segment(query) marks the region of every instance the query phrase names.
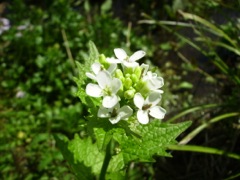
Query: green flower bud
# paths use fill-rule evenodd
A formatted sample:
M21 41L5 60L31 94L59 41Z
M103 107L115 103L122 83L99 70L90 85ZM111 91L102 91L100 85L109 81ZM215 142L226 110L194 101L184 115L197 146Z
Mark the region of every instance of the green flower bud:
M142 81L138 81L135 87L137 91L139 91L144 87L146 83Z
M125 74L132 74L134 69L132 68L125 67L124 70Z
M137 83L139 80L138 76L135 74L131 74L131 81L132 79L133 83Z
M107 63L106 58L104 54L101 54L99 57L99 62L102 64L106 64Z
M136 91L133 89L125 91L124 96L126 99L132 99L134 96Z
M123 91L124 93L123 87L122 85L118 92L118 94L120 97L123 96Z
M132 87L132 80L128 77L129 78L125 78L124 86L126 89L130 89L128 88Z
M142 68L140 67L136 67L134 70L134 74L136 75L138 79L140 79L142 72Z
M115 77L121 79L121 81L123 77L124 79L123 73L120 69L116 69L115 73Z
M109 62L106 61L106 58L104 54L100 54L102 55L99 55L99 61L102 65L103 70L104 69L108 69L110 65Z
M126 74L125 75L126 78L130 78L131 75L128 73Z

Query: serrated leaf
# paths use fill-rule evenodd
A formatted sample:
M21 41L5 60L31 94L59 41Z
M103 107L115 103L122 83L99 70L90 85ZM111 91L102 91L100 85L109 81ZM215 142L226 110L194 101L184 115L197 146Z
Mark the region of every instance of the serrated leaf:
M89 121L88 126L88 130L90 134L94 134L95 136L97 145L100 151L105 150L107 145L110 141L112 139L112 135L114 131L113 127L116 127L112 125L109 120L105 119L99 119L99 118L95 116L92 116L87 118Z
M123 155L121 152L116 155L112 156L112 158L109 164L108 172L118 172L122 174L120 175L125 175L125 173L126 172L122 171L125 165L123 159Z
M82 64L76 61L76 63L78 70L78 79L77 81L75 77L75 81L76 81L79 88L81 88L84 83L85 83L85 79L87 78L86 76L86 72L89 72L91 68L91 65L95 62L97 62L99 58L99 54L97 49L95 45L91 40L89 43L89 57L86 59L84 59L84 63Z
M176 124L172 124L162 123L156 120L146 125L138 125L135 130L142 138L138 138L133 136L126 136L126 134L114 134L114 139L116 139L119 143L125 164L131 161L150 162L154 161L153 157L154 155L163 156L171 156L166 150L167 146L171 144L176 144L175 138L189 126L191 122L187 122Z
M89 137L85 139L79 139L81 138L77 135L76 134L74 138L71 142L70 140L68 147L69 151L73 153L74 161L76 163L80 163L85 165L86 167L91 168L91 172L96 175L99 175L101 171L102 166L105 154L104 152L100 152L96 144L93 144L91 138Z
M60 150L64 158L65 159L66 159L69 164L71 169L77 178L78 179L85 180L89 180L94 179L94 177L91 171L91 168L86 166L83 162L76 161L74 158L73 154L68 148L68 143L69 143L67 139L63 140L63 139L56 135L54 137L56 141L57 146Z
M89 57L86 59L85 59L83 64L76 62L77 67L78 71L78 78L75 77L74 80L76 83L78 87L78 92L75 94L82 100L80 101L84 102L86 97L85 88L85 82L87 78L86 73L91 71L91 65L95 62L97 62L99 58L99 54L97 49L95 45L91 40L89 43Z
M91 67L91 64L95 62L96 61L98 61L99 57L99 53L95 45L91 40L89 43L89 55L90 53L89 58L89 62L87 62Z
M100 128L94 128L94 133L97 140L97 143L99 150L105 150L107 145L110 141L112 138L112 133L111 131L107 131L107 133L104 129Z

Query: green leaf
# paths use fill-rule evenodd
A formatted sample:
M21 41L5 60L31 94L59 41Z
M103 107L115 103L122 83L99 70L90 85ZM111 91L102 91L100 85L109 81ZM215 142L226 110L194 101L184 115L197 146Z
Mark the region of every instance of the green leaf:
M166 152L167 147L172 144L176 144L175 138L188 127L190 126L191 122L185 122L177 124L172 124L162 123L158 120L155 120L150 123L146 125L140 125L136 126L134 131L142 137L140 138L133 136L128 136L123 133L121 134L117 133L113 136L116 141L119 142L120 148L123 155L123 159L126 165L131 161L150 162L154 161L152 157L153 155L164 156L172 156Z
M101 171L101 169L103 162L105 154L104 152L100 152L96 144L93 144L91 138L89 137L85 139L79 139L81 138L77 135L76 134L73 140L69 142L68 148L73 155L74 157L74 163L79 163L84 164L85 167L90 168L91 168L91 172L96 175L99 175ZM89 172L84 172L84 174Z
M90 67L92 63L96 62L97 60L98 62L99 57L99 53L95 45L91 40L89 43L89 62L87 62L85 63L89 65L89 67Z
M71 169L77 178L77 179L82 180L89 180L94 179L91 168L86 165L85 165L83 161L77 161L79 160L75 158L73 152L68 148L69 144L68 140L65 137L65 140L59 136L57 135L54 136L54 137L56 141L57 146L60 150L63 155L64 159L66 159L69 164ZM75 145L70 145L73 146L74 146ZM71 148L74 149L73 147ZM71 144L73 144L72 142Z
M87 78L85 74L90 71L91 67L91 65L95 62L97 62L99 58L99 54L97 49L95 45L91 40L89 43L89 55L88 59L86 59L84 60L84 64L82 64L78 62L76 62L77 68L78 68L78 72L79 76L77 80L75 77L75 80L79 88L82 87L82 86L85 82L86 78Z
M180 84L178 87L180 89L192 89L193 88L193 84L190 83L186 81L185 81L181 83Z
M125 166L125 164L123 158L123 153L119 152L121 153L119 153L116 155L112 156L112 158L109 164L108 170L106 171L110 172L109 175L111 174L111 176L117 176L119 178L123 177L124 175L125 177L125 171L123 170ZM113 179L117 179L116 177Z
M97 141L96 142L98 147L100 151L105 150L107 145L110 141L112 139L112 135L114 131L114 125L112 125L108 119L101 119L95 116L90 116L92 117L88 117L89 122L88 125L88 130L92 135L94 132L95 137Z
M74 77L73 79L76 83L78 87L78 91L77 91L76 95L81 99L82 103L89 105L90 102L90 106L98 102L97 101L96 99L94 103L93 101L95 100L91 99L86 99L87 96L85 92L85 83L87 78L86 73L87 72L91 72L91 65L99 60L99 54L97 49L95 45L91 40L89 43L89 56L88 58L84 60L84 64L82 64L78 62L76 62L77 67L78 71L78 78Z
M232 39L222 30L213 24L206 20L196 15L189 13L184 12L180 10L179 9L179 13L186 19L194 20L195 21L203 25L204 26L205 26L212 30L212 33L219 36L219 37L223 37L224 38L228 41L235 47L236 47L236 41Z
M107 13L107 11L111 10L112 6L112 0L106 0L101 6L101 14L103 14Z

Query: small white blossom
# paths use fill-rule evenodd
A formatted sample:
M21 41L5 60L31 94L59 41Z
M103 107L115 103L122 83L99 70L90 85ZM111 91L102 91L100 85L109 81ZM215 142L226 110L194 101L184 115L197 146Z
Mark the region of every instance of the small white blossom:
M137 112L137 117L138 121L142 124L147 124L149 121L149 116L158 119L163 119L166 113L166 110L159 106L157 106L161 99L161 93L154 91L153 90L145 100L143 97L140 93L136 93L134 97L134 103L139 109Z
M86 92L89 96L96 97L102 97L103 95L103 100L102 105L106 108L111 108L117 104L118 102L118 96L116 95L122 85L122 83L119 79L115 78L112 78L110 73L107 71L101 71L97 74L96 79L96 80L98 84L89 83L86 88Z
M147 82L147 85L150 90L157 90L162 92L163 94L163 91L158 89L160 88L164 85L164 81L162 77L158 77L156 73L152 73L151 71L148 71L145 76L142 77L143 81Z
M19 90L16 94L16 98L22 98L27 94L23 91Z
M150 66L146 64L142 64L141 67L143 68L142 79L142 80L146 82L148 87L150 90L154 90L154 91L156 90L162 93L163 93L163 91L158 89L160 88L164 85L164 81L162 77L158 77L156 73L152 73L151 71L148 71L149 67Z
M136 52L132 55L129 57L124 50L120 48L116 48L115 50L114 48L115 57L116 55L117 59L111 58L107 58L107 61L110 63L121 63L126 67L128 67L133 68L138 66L139 65L136 61L140 59L145 56L146 53L144 51L140 50Z
M91 68L93 72L93 73L86 72L86 76L91 79L96 80L96 77L99 72L103 70L102 67L102 65L100 63L96 62L97 63L93 63L91 67ZM114 72L116 70L117 66L117 64L110 64L109 68L107 70L110 74Z
M109 118L109 121L113 124L114 124L118 123L121 119L126 120L132 115L133 111L129 106L126 106L126 105L120 108L120 104L118 102L114 107L110 108L106 108L102 106L99 109L98 113L98 117L103 118Z
M10 21L8 19L4 18L0 18L0 34L1 34L5 31L6 31L10 29Z

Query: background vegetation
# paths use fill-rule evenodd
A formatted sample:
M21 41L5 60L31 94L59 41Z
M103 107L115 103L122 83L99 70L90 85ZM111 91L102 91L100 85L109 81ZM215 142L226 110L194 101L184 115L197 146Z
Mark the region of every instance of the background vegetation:
M131 52L141 49L147 52L145 62L155 65L165 80L163 106L168 113L164 121L177 122L190 120L194 123L179 139L180 143L185 145L183 149L171 147L173 158L162 158L156 157L156 162L152 164L131 164L128 173L129 179L236 179L240 177L240 121L239 117L240 107L240 1L210 0L191 1L187 0L151 0L128 1L124 0L104 0L100 1L88 0L58 0L37 2L32 0L15 0L2 2L0 6L0 155L0 179L66 179L74 179L74 175L70 171L55 143L53 136L56 133L72 138L75 133L85 133L82 127L81 116L85 109L75 95L77 87L72 78L77 75L76 61L82 62L88 53L87 41L92 40L96 45L100 53L112 56L114 48L119 47ZM4 19L9 20L9 25L5 23Z

